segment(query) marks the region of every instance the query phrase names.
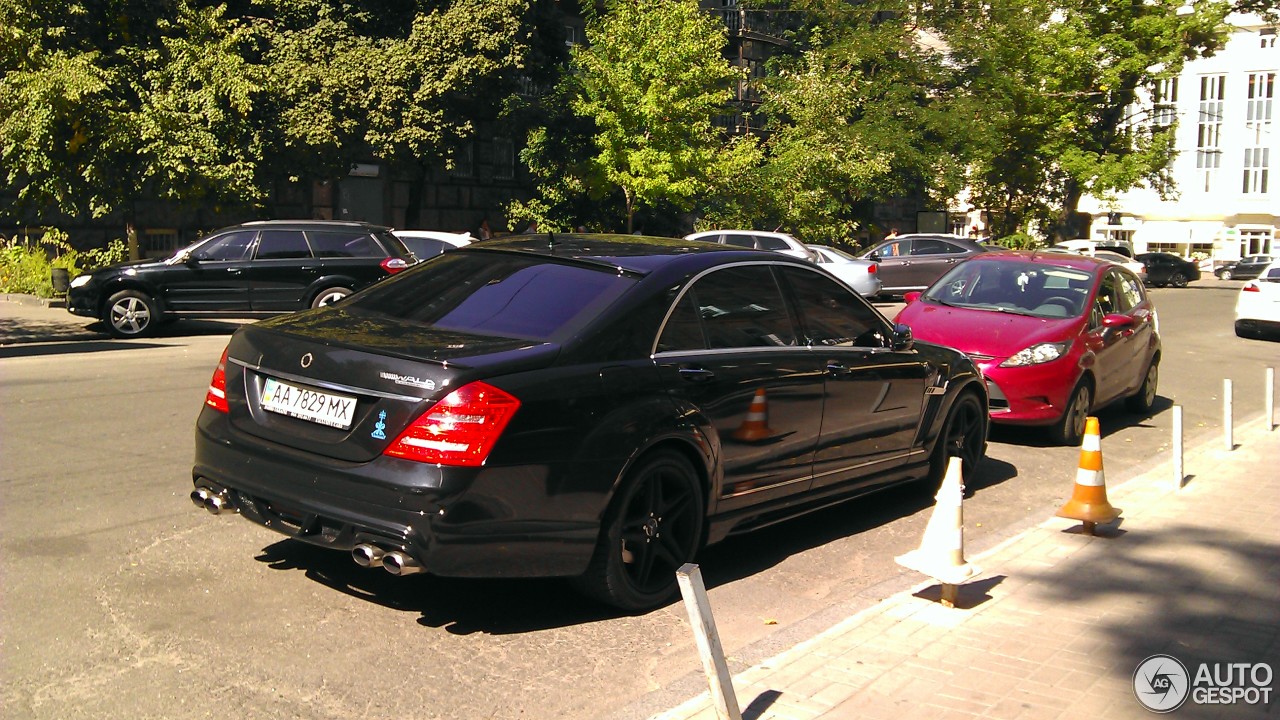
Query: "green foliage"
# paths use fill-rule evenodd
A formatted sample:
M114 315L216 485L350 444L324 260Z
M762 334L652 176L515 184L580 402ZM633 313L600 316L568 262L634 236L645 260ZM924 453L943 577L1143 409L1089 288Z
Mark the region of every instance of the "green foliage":
M1018 232L1006 236L1000 237L994 241L995 243L1008 248L1018 250L1032 249L1043 246L1044 243L1039 239L1026 233Z
M52 270L56 268L66 269L70 278L86 271L110 264L121 262L127 258L127 249L123 240L115 239L104 249L77 251L68 243L66 233L55 228L39 229L36 238L29 233L22 233L0 243L0 292L33 295L46 298L53 297Z
M684 210L718 186L738 176L758 161L758 148L754 138L725 139L712 125L713 117L725 111L733 84L742 76L720 56L727 40L725 28L716 18L700 9L694 0L629 0L610 4L608 13L591 20L586 32L591 44L574 48L572 68L558 91L578 118L591 120L589 130L581 124L575 126L590 133L587 154L580 163L553 162L554 170L575 172L573 180L546 175L547 206L563 206L563 193L579 188L597 199L619 191L625 211L626 231L631 231L637 211L666 204ZM573 140L550 141L546 134L535 133L531 145L573 144Z

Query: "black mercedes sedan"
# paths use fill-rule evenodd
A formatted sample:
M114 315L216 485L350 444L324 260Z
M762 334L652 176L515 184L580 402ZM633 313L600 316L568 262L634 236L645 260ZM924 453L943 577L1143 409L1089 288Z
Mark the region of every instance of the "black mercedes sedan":
M913 340L909 328L893 325L856 293L814 264L782 255L694 241L633 236L542 234L479 242L432 259L331 305L238 328L215 369L197 425L192 501L215 514L229 511L304 542L349 552L357 563L403 575L424 572L453 577L571 577L582 592L630 612L666 603L677 594L675 571L705 545L899 482L939 479L949 456L959 456L970 474L986 452L988 407L983 378L968 357L954 350Z

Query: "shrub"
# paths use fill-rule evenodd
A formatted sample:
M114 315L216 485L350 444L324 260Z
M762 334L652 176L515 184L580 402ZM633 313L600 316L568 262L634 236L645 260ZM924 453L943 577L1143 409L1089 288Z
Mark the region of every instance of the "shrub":
M105 248L78 252L69 245L65 231L46 228L38 239L28 235L22 237L16 236L0 244L0 292L27 294L45 298L53 297L52 270L56 268L66 269L71 277L92 269L127 259L127 250L122 240L115 239Z

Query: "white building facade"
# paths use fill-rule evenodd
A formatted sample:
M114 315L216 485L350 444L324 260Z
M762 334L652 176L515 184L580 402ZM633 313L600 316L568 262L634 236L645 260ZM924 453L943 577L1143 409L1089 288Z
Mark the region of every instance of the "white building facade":
M1250 254L1280 254L1280 124L1275 114L1277 76L1280 72L1280 48L1275 27L1252 15L1233 15L1227 19L1233 30L1224 49L1212 57L1187 63L1179 76L1153 88L1139 117L1149 126L1176 124L1176 155L1170 170L1177 187L1173 198L1163 201L1154 190L1134 190L1106 200L1089 197L1082 199L1079 210L1092 216L1090 239L1129 239L1136 252L1165 251L1188 257L1207 258L1215 266Z

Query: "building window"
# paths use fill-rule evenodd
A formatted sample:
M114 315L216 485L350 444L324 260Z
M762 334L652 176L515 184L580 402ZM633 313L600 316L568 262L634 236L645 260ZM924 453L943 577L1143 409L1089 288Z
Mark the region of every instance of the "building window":
M462 178L470 178L474 176L474 148L473 143L468 142L457 150L453 157L454 165L450 173L453 177Z
M1205 192L1213 190L1214 182L1221 164L1221 128L1223 116L1224 94L1226 75L1208 75L1200 77L1200 91L1197 144L1197 170L1199 181L1199 189Z
M1258 33L1260 42L1259 45L1261 49L1274 49L1276 46L1277 28L1273 27L1259 29Z
M572 25L564 25L565 35L565 45L571 47L579 43L578 36L578 31L576 27Z
M508 138L493 138L493 171L495 179L509 180L514 178L514 143Z
M1152 126L1155 131L1163 130L1173 125L1176 120L1176 113L1178 97L1178 78L1174 77L1157 81L1152 92L1153 103L1152 120Z
M1246 110L1246 123L1242 193L1247 194L1266 194L1268 190L1269 160L1275 81L1276 74L1271 72L1249 74Z
M1272 254L1276 250L1280 250L1280 246L1273 245L1273 232L1269 229L1239 229L1240 257L1259 254Z

